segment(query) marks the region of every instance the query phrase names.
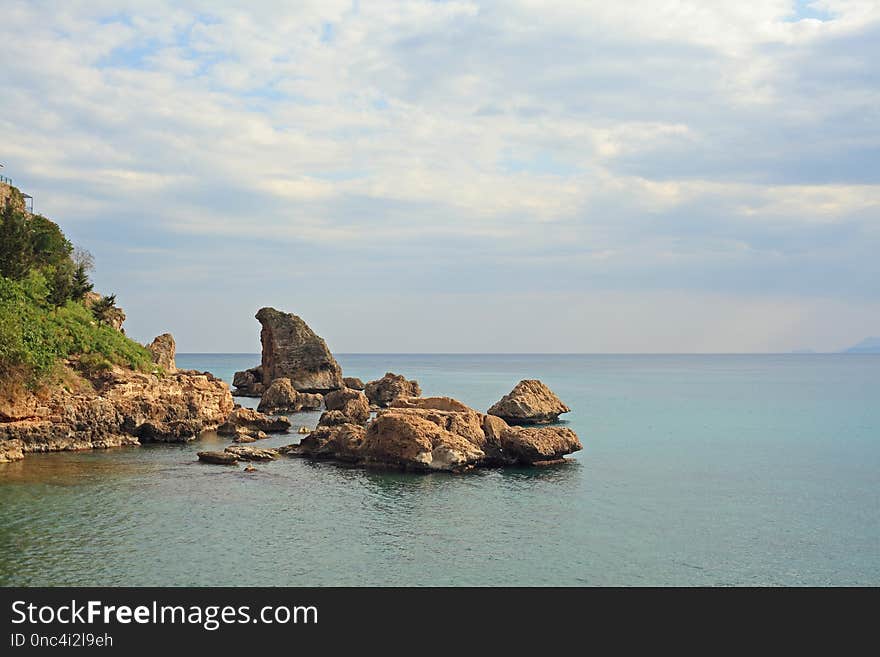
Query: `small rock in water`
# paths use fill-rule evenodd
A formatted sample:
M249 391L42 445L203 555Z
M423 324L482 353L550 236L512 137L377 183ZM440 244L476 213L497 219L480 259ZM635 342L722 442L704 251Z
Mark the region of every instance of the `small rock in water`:
M307 434L311 432L311 429L304 425L301 425L298 430L298 434Z
M243 470L243 471L249 473L257 472L257 469L253 466L249 464L248 465L247 464Z
M200 461L207 463L225 465L233 465L237 463L238 458L235 454L227 452L204 451L197 454Z

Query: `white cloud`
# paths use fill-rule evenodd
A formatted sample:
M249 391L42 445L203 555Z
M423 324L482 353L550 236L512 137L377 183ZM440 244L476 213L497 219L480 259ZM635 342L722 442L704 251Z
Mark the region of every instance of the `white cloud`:
M112 226L113 240L148 239L141 256L185 238L262 239L346 254L368 272L370 258L403 263L407 247L422 253L427 239L437 244L417 264L442 276L440 250L479 243L483 262L504 267L514 259L550 287L566 266L616 287L692 285L696 290L719 283L690 275L698 265L727 267L718 277L751 281L755 269L786 277L785 294L816 295L813 282L796 291L794 280L812 281L823 271L826 285L848 295L877 272L868 244L875 239L880 179L868 164L880 153L877 76L880 6L875 2L812 2L825 19L799 18L792 2L518 2L318 2L288 3L132 2L7 3L0 31L10 65L1 70L0 144L7 171L35 195L40 210L78 226Z

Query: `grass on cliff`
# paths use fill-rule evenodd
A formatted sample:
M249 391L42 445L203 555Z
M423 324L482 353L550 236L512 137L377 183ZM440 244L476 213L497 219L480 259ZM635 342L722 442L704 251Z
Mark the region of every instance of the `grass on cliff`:
M81 367L95 374L116 365L147 371L152 368L151 355L147 349L113 328L98 322L82 302L68 301L58 308L49 300L50 292L43 274L33 270L27 277L17 281L0 276L0 382L9 378L23 379L30 388L44 381L62 360L75 356L79 357Z

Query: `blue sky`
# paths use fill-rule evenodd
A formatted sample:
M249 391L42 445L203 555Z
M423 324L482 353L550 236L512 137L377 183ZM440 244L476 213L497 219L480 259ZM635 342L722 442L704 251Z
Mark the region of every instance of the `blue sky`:
M13 2L6 2L0 31L6 64L0 70L0 162L41 211L59 221L75 242L96 255L98 286L118 294L131 336L145 341L166 330L175 334L181 351L257 351L256 309L266 304L301 314L339 352L754 352L844 348L880 330L880 3L862 0L727 2L458 2L249 2Z

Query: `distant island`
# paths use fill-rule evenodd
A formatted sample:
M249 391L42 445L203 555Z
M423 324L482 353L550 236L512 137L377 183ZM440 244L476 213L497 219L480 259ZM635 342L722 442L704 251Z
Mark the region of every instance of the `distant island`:
M862 353L869 353L873 354L880 353L880 337L868 337L857 344L843 351L843 353L851 353L855 354Z

